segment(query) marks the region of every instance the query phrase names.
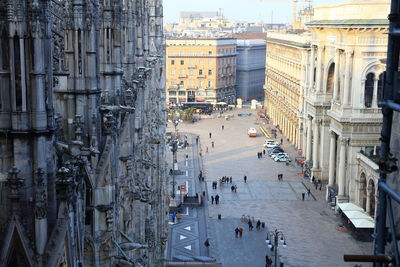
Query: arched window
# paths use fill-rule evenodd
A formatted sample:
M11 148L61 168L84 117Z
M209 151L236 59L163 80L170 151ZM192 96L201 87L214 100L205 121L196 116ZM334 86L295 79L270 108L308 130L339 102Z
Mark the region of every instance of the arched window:
M329 68L327 78L327 88L326 86L327 93L329 93L333 92L334 82L334 75L335 63L332 63Z
M377 94L378 102L383 100L383 93L384 77L384 73L383 73L379 75L379 77L377 89Z
M368 108L372 106L373 93L374 87L374 75L373 73L369 73L366 77L365 84L364 99L364 103L365 107L369 107Z

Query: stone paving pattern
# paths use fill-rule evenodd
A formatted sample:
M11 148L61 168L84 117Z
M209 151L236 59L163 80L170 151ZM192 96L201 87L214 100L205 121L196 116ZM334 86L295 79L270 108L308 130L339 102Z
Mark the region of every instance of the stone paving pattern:
M311 197L301 201L301 193L306 191L306 187L311 187L310 182L297 174L302 170L292 162L289 167L282 163L273 162L268 156L261 159L257 159L257 152L262 151L262 144L265 139L260 132L256 138L249 138L246 131L250 127L257 127L260 122L257 118L254 111L248 109L231 111L235 116L228 121L222 118L204 119L193 124L181 123L178 127L180 132L190 132L200 135L201 151L204 161L207 186L207 198L217 193L221 196L220 205L212 205L208 201L207 218L207 234L210 241L210 256L214 257L226 267L265 267L265 253L270 253L265 242L266 230L249 232L246 225L239 220L242 214L249 215L266 222L268 230L276 229L283 231L287 240L287 249L279 247L278 251L285 266L328 266L354 266L355 264L343 263L343 254L370 254L372 244L368 242L356 242L350 234L337 231L335 227L340 221L324 200L325 190L320 191L310 188L315 199ZM233 176L233 182L238 188L237 193L231 193L229 184L215 190L211 190L211 183L224 175ZM234 229L238 226L244 227L245 231L242 239L235 239ZM293 158L296 156L294 148L285 141L283 147ZM238 117L237 113L252 112L252 117ZM277 181L277 176L281 172L284 176L282 181ZM247 183L242 182L244 174L249 178ZM215 147L211 148L211 141L215 141ZM217 219L218 214L222 214L222 220ZM226 126L224 130L220 129L222 125ZM212 139L207 135L212 132ZM208 145L209 153L205 152Z

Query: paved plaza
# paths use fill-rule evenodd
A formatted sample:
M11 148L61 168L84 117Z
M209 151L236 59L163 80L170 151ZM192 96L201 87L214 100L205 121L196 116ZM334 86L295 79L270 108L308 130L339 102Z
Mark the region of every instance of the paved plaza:
M265 267L265 253L271 254L265 242L267 230L281 230L286 237L288 248L277 248L281 261L287 266L303 266L307 267L318 266L354 266L354 264L343 262L343 254L367 254L371 252L371 242L357 242L350 234L337 231L335 227L340 223L340 219L324 200L325 186L322 191L311 188L311 196L302 201L302 193L306 193L311 186L308 180L299 175L301 169L293 163L289 165L275 162L265 155L262 159L257 159L257 152L262 152L262 144L265 139L260 132L256 138L249 138L246 131L250 127L258 127L260 122L253 111L248 109L228 112L235 115L229 121L222 118L207 118L195 123L182 123L178 126L180 133L191 133L200 137L200 147L191 146L188 166L181 165L189 171L186 180L192 179L194 190L199 193L206 191L205 209L198 209L207 219L202 221L199 215L190 215L175 226L172 246L176 246L173 250L190 254L186 247L190 245L198 253L216 258L227 267ZM249 232L246 224L240 221L242 214L249 215L266 223L266 229ZM212 188L212 182L225 175L233 178L233 184L219 184L216 190ZM194 221L190 222L190 216L198 223L196 227L200 230L197 235L184 230L189 224L196 225ZM292 155L292 159L296 156L294 148L284 139L283 148ZM206 183L196 182L198 171L204 167ZM233 230L237 227L243 227L245 230L242 238L236 238ZM220 195L220 205L211 205L210 196ZM208 238L211 245L209 250L204 250L203 239ZM177 157L183 165L185 150L180 150ZM249 117L237 117L239 112L254 113ZM237 192L231 192L231 185L237 185ZM283 174L283 181L277 181L278 174ZM245 174L248 178L247 183L242 179ZM211 131L213 138L208 138ZM223 217L218 220L218 213ZM214 141L214 149L210 143Z

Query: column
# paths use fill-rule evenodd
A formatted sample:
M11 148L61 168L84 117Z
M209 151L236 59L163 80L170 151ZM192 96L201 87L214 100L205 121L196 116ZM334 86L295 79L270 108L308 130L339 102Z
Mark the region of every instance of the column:
M324 46L322 45L321 44L318 48L317 63L317 65L316 76L317 74L315 88L317 92L321 92L322 90L322 85L321 87L322 81L322 67L324 51Z
M309 87L311 90L314 86L314 78L315 58L315 50L314 45L311 45L310 65L309 76Z
M371 107L376 108L377 108L378 105L377 100L377 95L378 85L379 77L375 75L374 78L374 83L373 94L372 103ZM364 90L364 86L362 89Z
M340 150L339 165L338 170L339 168L338 181L338 196L344 196L345 192L345 181L346 161L346 143L347 145L349 139L344 137L341 137L340 140Z
M334 85L333 96L333 100L337 100L338 96L339 88L339 76L340 58L340 51L341 50L337 49L335 51L335 57L334 61L335 65L334 72Z
M314 129L313 133L314 137L313 144L313 151L312 155L313 163L313 169L319 169L319 155L318 151L319 143L319 125L320 121L318 118L318 120L314 118Z
M367 189L366 192L367 190L366 203L366 211L369 215L371 211L371 209L370 211L371 195L372 189L370 185L368 185L366 189Z
M306 153L306 161L310 161L311 159L311 146L312 138L311 134L312 124L312 119L309 115L307 125L307 136Z
M336 135L332 130L330 133L330 138L329 165L329 179L328 186L333 186L335 182L335 178L336 156Z
M346 60L344 84L344 97L343 104L345 105L349 105L350 101L350 80L351 74L350 74L352 67L352 59L353 51L349 50L351 51L346 51Z

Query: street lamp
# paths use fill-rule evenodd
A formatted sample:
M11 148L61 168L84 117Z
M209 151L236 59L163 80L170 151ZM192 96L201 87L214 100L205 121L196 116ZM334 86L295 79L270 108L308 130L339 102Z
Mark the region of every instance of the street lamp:
M176 186L175 177L175 172L178 168L177 167L177 162L176 153L178 148L177 131L177 127L179 123L180 119L176 117L171 120L168 120L173 123L174 127L174 137L173 135L171 150L173 154L173 162L172 173L173 177L171 195L170 206L172 207L176 207L175 192L175 184Z
M275 265L275 267L277 267L277 258L278 252L277 254L278 248L278 240L280 240L280 244L281 242L283 248L286 248L287 246L285 237L282 231L278 231L276 228L274 231L269 231L267 234L266 240L265 241L268 245L268 247L272 250L270 251L274 251L274 255L275 261L274 259Z

